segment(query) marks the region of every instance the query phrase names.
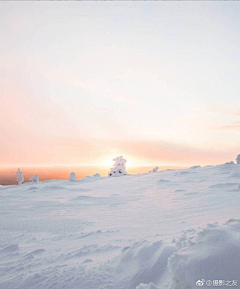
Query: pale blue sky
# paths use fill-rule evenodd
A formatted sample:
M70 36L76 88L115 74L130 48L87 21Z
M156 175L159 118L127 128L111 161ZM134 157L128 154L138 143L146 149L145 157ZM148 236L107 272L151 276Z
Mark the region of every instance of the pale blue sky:
M0 51L1 101L0 127L2 134L3 164L19 163L27 164L43 162L54 164L107 164L114 155L123 154L130 159L130 163L143 165L154 164L192 164L193 154L199 154L199 163L226 161L240 151L240 68L240 3L236 1L206 1L113 2L0 2ZM23 148L29 147L29 154L24 156L19 155L15 137ZM31 160L36 151L42 155L41 159ZM185 156L185 160L174 157L180 152ZM158 147L154 156L151 152L153 147ZM35 145L40 141L46 144L42 146ZM166 144L172 149L166 151ZM62 157L56 158L63 150ZM137 149L129 149L129 145Z

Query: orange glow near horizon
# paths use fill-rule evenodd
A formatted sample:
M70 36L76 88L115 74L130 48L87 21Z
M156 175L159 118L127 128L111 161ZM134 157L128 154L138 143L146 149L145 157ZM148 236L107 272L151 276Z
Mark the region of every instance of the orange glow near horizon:
M233 161L240 152L239 123L240 114L238 88L239 68L236 61L239 57L238 45L239 33L236 23L240 23L236 10L226 9L230 17L222 17L222 10L212 4L197 3L193 6L177 5L173 3L133 3L129 6L124 3L103 3L97 7L94 3L75 3L63 3L63 6L54 1L50 9L48 2L40 2L42 9L36 9L28 2L14 2L0 1L0 31L2 38L0 49L0 73L1 77L0 94L0 166L86 166L90 165L112 167L114 158L121 155L127 160L126 167L147 166L186 166L218 164ZM120 25L116 18L122 19L124 25ZM134 5L140 5L138 10Z

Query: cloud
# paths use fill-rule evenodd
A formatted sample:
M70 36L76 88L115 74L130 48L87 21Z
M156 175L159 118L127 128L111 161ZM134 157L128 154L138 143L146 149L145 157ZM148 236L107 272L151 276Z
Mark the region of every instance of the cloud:
M220 105L214 105L209 108L211 112L212 112L220 114L225 114L235 116L240 116L240 108L232 107L228 107Z
M185 165L198 164L202 165L209 164L216 164L225 162L231 160L235 156L236 152L235 147L227 150L218 148L214 149L210 149L209 147L201 148L185 144L181 144L168 142L158 141L130 141L128 142L122 143L122 147L125 152L130 155L140 159L145 163L152 164L166 164Z
M76 138L60 137L46 137L43 139L40 137L34 137L23 140L19 143L12 143L8 147L9 153L4 155L2 159L2 164L38 165L87 165L91 164L102 165L104 160L113 158L119 155L123 155L128 159L132 166L157 165L203 165L224 163L234 159L238 152L235 148L225 150L218 148L213 150L207 147L204 149L182 144L178 144L169 142L144 140L104 140L100 138L93 138L89 139L80 137Z
M112 154L112 158L118 155L123 155L131 159L131 165L147 165L158 164L163 165L167 164L176 165L194 165L198 164L203 165L224 163L233 159L238 152L237 147L227 148L218 148L210 149L206 144L205 148L193 146L186 144L167 142L159 140L128 140L114 139L110 140L96 139L88 139L88 156L91 163L94 163L94 158L97 159L106 155ZM70 142L75 145L76 150L81 147L73 140Z
M228 125L217 127L214 129L219 130L234 131L239 131L240 129L240 122L236 122L236 123Z

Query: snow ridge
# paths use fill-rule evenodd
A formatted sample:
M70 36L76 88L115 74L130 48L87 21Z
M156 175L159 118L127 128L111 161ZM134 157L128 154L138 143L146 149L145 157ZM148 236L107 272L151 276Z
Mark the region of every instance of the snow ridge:
M221 280L240 281L240 192L239 165L225 165L202 167L196 166L186 170L170 170L148 174L126 175L120 178L105 178L98 175L71 182L67 180L55 180L23 184L19 186L0 186L0 202L2 206L0 212L0 289L14 288L21 289L68 289L187 289L198 288L195 282L204 280L203 288L208 288L206 281ZM220 288L230 288L226 284Z

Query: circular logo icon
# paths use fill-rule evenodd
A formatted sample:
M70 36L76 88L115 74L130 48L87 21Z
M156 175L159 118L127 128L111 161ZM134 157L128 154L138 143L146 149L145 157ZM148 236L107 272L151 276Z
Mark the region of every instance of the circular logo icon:
M205 280L203 278L202 280L198 280L196 283L196 286L200 286L200 287L204 285Z
M211 286L212 285L212 281L211 280L207 280L206 283L207 286Z

